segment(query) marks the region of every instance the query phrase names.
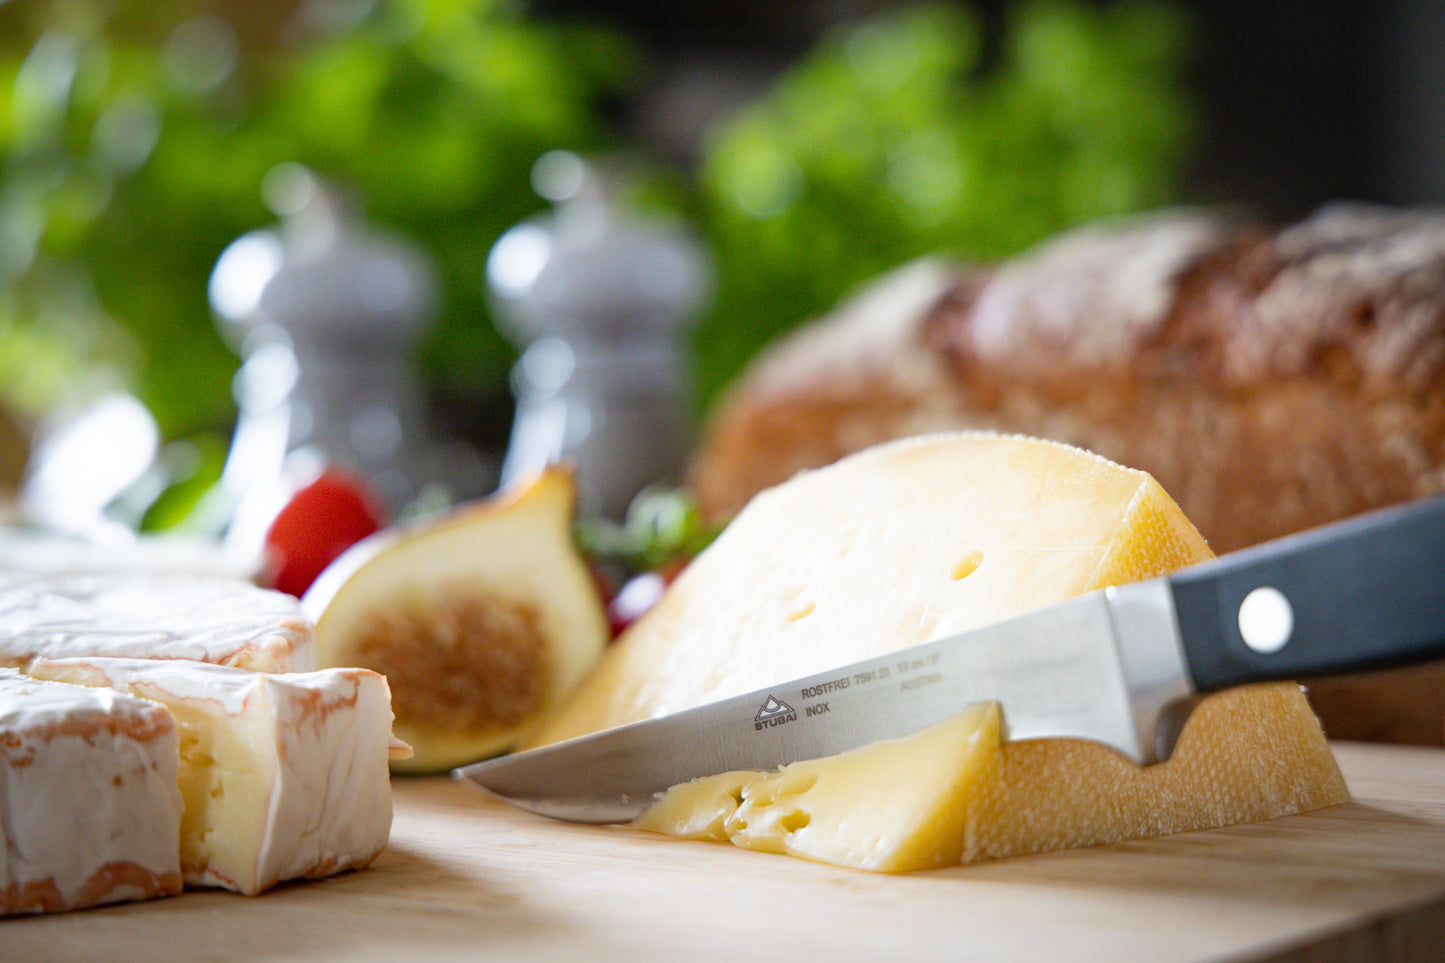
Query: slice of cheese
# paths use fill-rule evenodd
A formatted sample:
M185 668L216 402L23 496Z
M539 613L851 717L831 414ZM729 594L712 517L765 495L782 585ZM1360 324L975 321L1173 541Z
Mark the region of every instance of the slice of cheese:
M180 839L181 868L188 885L223 887L250 895L289 879L323 876L368 865L386 846L392 817L388 759L392 720L386 680L365 669L331 669L308 673L260 674L234 668L181 660L98 659L35 660L25 670L38 678L111 688L162 704L174 718L179 731L179 784L185 803Z
M881 741L838 755L791 764L774 773L739 771L701 778L670 789L632 824L640 828L690 839L732 842L743 847L877 872L903 872L1255 821L1336 804L1348 798L1346 785L1297 685L1280 683L1222 693L1205 701L1187 724L1171 760L1142 770L1103 746L1065 739L1001 743L997 706L975 707L905 738Z
M1016 436L964 433L920 437L876 446L764 492L680 575L662 601L619 640L578 694L536 739L539 744L697 705L902 648L1115 584L1163 573L1212 556L1202 538L1154 479L1073 447ZM1270 818L1345 801L1348 792L1321 730L1297 685L1283 684L1234 690L1204 700L1168 764L1141 769L1097 744L1062 740L1005 744L983 790L972 796L961 860L1047 850ZM921 765L913 779L926 787L948 785ZM824 831L814 829L811 856L822 859ZM856 767L840 757L817 762L818 767ZM938 852L951 831L938 822ZM839 822L839 839L859 830ZM869 818L892 819L884 810L869 810ZM903 832L898 826L878 826L874 833ZM866 865L845 855L838 862Z
M882 741L828 758L796 762L771 773L741 771L705 777L673 788L633 823L640 828L691 838L733 842L741 847L880 872L907 872L958 863L971 837L970 824L977 810L976 799L988 790L1000 759L1000 717L996 703L971 707L909 737Z
M152 573L97 572L71 575L0 572L0 666L20 667L35 656L52 658L93 656L196 660L267 672L304 672L316 668L316 641L313 624L303 616L296 598L229 577Z
M93 690L30 679L13 669L0 669L0 914L47 912L178 894L183 884L178 855L182 802L177 786L178 734L170 714L154 703L105 690Z

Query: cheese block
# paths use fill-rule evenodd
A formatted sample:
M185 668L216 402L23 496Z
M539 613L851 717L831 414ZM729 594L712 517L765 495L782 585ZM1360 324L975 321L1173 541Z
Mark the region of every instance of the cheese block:
M1162 573L1211 556L1203 539L1154 479L1077 448L1018 436L961 433L917 437L877 446L763 492L679 575L663 598L606 653L598 669L534 739L541 743L662 714L888 652L997 620L1104 586Z
M0 665L19 667L34 657L60 658L90 656L197 660L265 672L306 672L316 667L316 642L313 624L303 616L296 598L229 577L156 573L96 572L71 575L0 571Z
M77 909L102 904L175 895L183 886L178 847L183 804L177 787L178 731L168 711L151 702L106 690L93 690L30 679L14 669L0 668L0 915Z
M1212 556L1203 539L1153 478L1073 447L1019 436L963 433L922 436L875 446L762 492L680 576L662 600L618 641L594 674L536 741L544 743L739 694L974 627L1097 589L1166 572ZM1204 700L1169 763L1141 770L1099 744L1064 740L1010 743L1000 748L996 770L971 797L962 860L1070 847L1270 818L1345 801L1347 792L1326 740L1298 685L1279 684L1233 690ZM836 831L810 829L807 855L865 867L840 840L861 830L840 819ZM950 783L921 760L897 792L950 792ZM859 765L842 757L817 763L832 781L868 781L866 776L835 772ZM932 823L936 852L951 851L949 823ZM904 816L865 807L869 819L905 820ZM869 831L901 834L899 823ZM694 821L672 823L687 835ZM653 814L654 829L669 821Z
M997 704L987 703L967 709L909 737L878 742L828 758L796 762L771 773L741 771L705 777L674 787L633 823L636 827L690 838L732 842L743 847L880 872L907 872L958 863L971 838L970 822L998 767L1001 718Z
M389 694L384 677L365 669L331 669L308 673L261 674L224 666L178 660L78 659L35 660L26 669L33 677L110 688L159 703L174 717L179 733L179 785L185 804L180 836L180 864L187 885L224 887L251 896L288 879L323 876L368 865L386 846L392 816L388 760L391 729Z

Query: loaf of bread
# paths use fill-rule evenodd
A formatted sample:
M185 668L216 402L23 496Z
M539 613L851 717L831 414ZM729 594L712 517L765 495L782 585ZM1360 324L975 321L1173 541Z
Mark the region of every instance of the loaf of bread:
M881 440L944 429L979 428L1025 433L1075 444L1154 475L1219 554L1371 509L1445 491L1445 213L1337 203L1282 229L1214 210L1178 210L1084 227L1001 265L982 266L931 259L904 266L843 306L766 349L714 409L690 465L689 483L707 515L726 518L763 488ZM1439 744L1445 727L1445 666L1312 683L1310 696L1331 737Z

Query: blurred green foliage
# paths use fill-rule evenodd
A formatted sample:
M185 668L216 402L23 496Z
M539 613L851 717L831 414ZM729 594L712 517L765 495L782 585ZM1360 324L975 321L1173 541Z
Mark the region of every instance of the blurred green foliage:
M425 245L443 275L443 313L422 359L435 383L501 391L514 353L490 322L482 281L484 257L501 232L543 206L529 186L530 165L546 149L646 153L647 145L623 143L604 110L646 82L643 50L611 29L528 18L525 8L502 0L377 0L357 3L113 2L106 0L34 0L0 7L0 403L35 409L64 381L95 360L114 361L159 418L165 437L225 431L233 414L229 383L237 358L218 338L206 299L206 280L224 246L242 233L273 221L259 189L269 169L296 161L356 191L369 218ZM828 36L755 103L710 132L697 171L641 172L639 189L681 209L715 252L719 271L718 303L697 331L698 398L705 406L767 340L829 307L857 284L920 254L950 250L971 258L1000 258L1084 219L1174 202L1195 121L1184 78L1191 30L1177 8L1152 1L1019 0L997 33L962 2L901 5Z
M1006 257L1083 220L1175 203L1197 123L1185 81L1191 29L1179 8L1152 2L1089 4L1067 0L1025 0L1012 6L999 36L993 36L969 6L944 3L905 7L836 32L784 75L766 96L713 133L700 174L708 233L720 261L720 303L700 335L711 353L701 359L704 396L713 393L779 328L831 308L844 292L914 257L947 252L978 261Z
M631 43L608 31L535 23L501 0L389 0L352 6L366 14L353 21L303 23L301 13L347 9L343 4L257 5L249 15L234 5L229 19L194 3L115 4L100 0L51 0L0 7L0 372L27 371L0 400L32 408L89 361L117 361L170 437L227 425L233 416L229 380L238 360L217 335L206 298L206 281L222 249L239 234L275 220L262 204L261 185L267 171L284 162L299 162L355 191L371 220L403 231L426 246L443 276L445 306L424 358L434 378L479 384L504 380L511 350L489 322L480 273L486 252L499 234L541 204L529 186L529 169L540 152L561 146L586 152L608 143L598 104L632 81L637 61ZM43 341L47 362L37 368L32 350ZM282 8L290 16L269 24L264 17Z

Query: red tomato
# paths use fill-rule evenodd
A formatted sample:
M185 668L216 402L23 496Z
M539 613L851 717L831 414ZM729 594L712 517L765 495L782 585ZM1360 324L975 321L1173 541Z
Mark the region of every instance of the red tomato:
M361 481L336 471L328 470L313 482L297 491L274 519L265 537L271 576L269 582L276 589L300 597L324 569L350 546L381 529L386 523L385 512Z

